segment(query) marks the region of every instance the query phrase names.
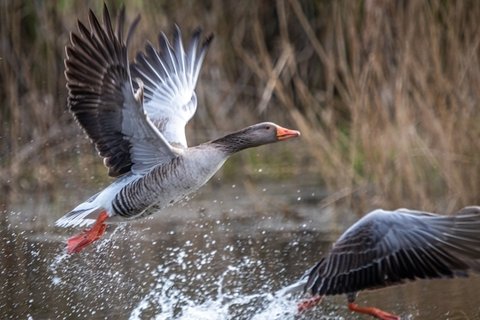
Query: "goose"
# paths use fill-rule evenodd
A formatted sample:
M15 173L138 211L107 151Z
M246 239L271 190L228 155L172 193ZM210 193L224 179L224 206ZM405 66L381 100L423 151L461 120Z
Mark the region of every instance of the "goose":
M465 207L454 215L446 216L426 212L403 209L393 211L375 210L367 214L345 231L333 245L330 251L296 283L278 291L278 295L290 294L302 290L312 296L298 304L299 313L315 307L326 295L347 294L348 306L351 311L370 315L382 320L397 320L401 317L373 307L365 307L355 304L357 292L368 289L375 289L403 283L407 280L462 277L468 276L469 271L480 272L480 206Z
M300 131L284 128L270 122L259 123L197 146L189 147L185 135L185 126L195 113L197 106L197 97L194 90L205 55L213 37L209 36L201 43L201 29L194 32L188 49L184 49L180 29L176 25L172 44L162 32L158 37L159 50L149 43L145 46L145 52L138 53L133 64L129 64L127 53L129 43L140 16L133 21L124 40L125 6L122 7L116 19L115 31L106 4L103 11L103 26L91 9L89 13L89 28L78 19L78 32L70 33L70 42L66 47L65 74L67 82L69 110L95 146L114 181L102 191L93 196L56 221L56 226L67 227L93 226L67 240L67 253L79 252L103 235L108 223L127 221L147 216L180 201L206 183L232 154L244 149L285 140L300 136Z

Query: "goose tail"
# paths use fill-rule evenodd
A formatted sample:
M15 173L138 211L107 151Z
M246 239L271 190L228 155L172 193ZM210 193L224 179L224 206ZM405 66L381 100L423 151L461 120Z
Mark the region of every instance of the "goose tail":
M90 225L95 222L95 218L102 209L102 208L96 201L97 195L95 195L85 202L82 203L59 219L55 223L56 226L63 227L79 227L86 226Z
M289 295L294 295L298 293L303 293L307 280L306 278L302 278L296 282L281 289L278 290L273 294L277 297L281 297Z

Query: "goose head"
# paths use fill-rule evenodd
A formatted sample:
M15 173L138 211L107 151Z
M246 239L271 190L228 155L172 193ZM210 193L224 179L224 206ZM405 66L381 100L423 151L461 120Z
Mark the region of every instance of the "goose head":
M263 122L245 128L222 137L211 142L212 144L228 153L234 153L244 149L286 140L300 136L300 131L288 129L271 122Z

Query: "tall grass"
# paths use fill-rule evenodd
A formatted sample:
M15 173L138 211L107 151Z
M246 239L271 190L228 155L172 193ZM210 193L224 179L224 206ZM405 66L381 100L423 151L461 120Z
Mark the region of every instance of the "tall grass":
M187 132L197 142L260 120L271 120L297 127L303 132L303 139L278 147L279 153L291 152L293 172L317 175L325 187L358 208L408 206L445 212L461 206L480 202L480 72L479 61L480 25L476 22L480 12L480 3L473 1L266 1L227 1L213 0L208 2L178 1L137 1L127 4L128 19L132 20L140 12L142 19L131 49L131 55L143 46L146 39L154 42L160 29L170 33L173 23L181 25L185 37L197 26L215 34L216 39L207 57L198 88L200 107ZM93 149L67 113L63 71L64 47L77 17L86 20L89 7L100 14L103 3L98 1L74 2L52 0L42 2L20 1L2 1L0 5L0 113L1 117L0 180L11 190L24 192L38 187L55 189L67 170L79 171L78 178L87 181L90 177L104 174ZM236 163L248 173L251 165L247 156L237 158ZM121 6L119 1L106 1L114 13Z

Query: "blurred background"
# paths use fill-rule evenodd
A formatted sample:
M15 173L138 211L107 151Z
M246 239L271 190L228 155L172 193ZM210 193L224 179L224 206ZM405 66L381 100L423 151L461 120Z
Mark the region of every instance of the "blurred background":
M193 201L170 209L148 221L120 227L81 256L66 256L63 252L65 238L79 231L55 228L52 222L112 181L95 150L67 110L64 70L65 47L78 18L87 22L89 7L101 17L103 1L16 1L0 0L0 225L0 314L14 318L105 318L113 314L121 318L202 318L199 312L207 311L205 319L259 319L286 318L297 319L294 300L287 307L273 304L270 292L295 280L327 250L341 231L367 211L379 207L389 209L404 207L450 213L466 205L480 204L480 1L379 1L306 1L288 0L266 1L146 1L136 0L126 2L128 23L142 15L129 50L132 61L148 40L154 43L162 30L171 38L174 23L180 25L186 42L197 26L215 37L200 74L197 90L199 100L197 113L185 130L191 146L261 121L271 121L303 132L299 139L244 151L231 158ZM365 295L368 302L418 319L479 318L480 310L473 297L480 287L467 280L451 283L447 290L444 282L418 283L378 294ZM325 312L351 317L341 296ZM119 11L124 1L106 1L112 15Z
M480 28L476 17L480 16L480 4L476 1L241 1L132 1L127 3L128 21L141 14L141 20L130 49L130 58L149 41L156 43L157 34L164 30L170 37L174 22L181 26L185 40L198 25L215 36L198 82L199 107L196 115L186 129L192 145L259 121L270 120L301 130L301 140L273 147L267 152L252 150L234 157L220 174L223 178L245 181L266 178L300 180L302 175L312 178L339 201L360 211L381 206L386 208L407 207L448 212L467 204L478 203L480 198L480 72L479 58ZM102 1L1 1L0 40L0 179L3 202L18 194L49 190L53 198L67 178L79 185L105 185L108 179L95 151L67 110L64 71L64 50L71 30L75 30L77 17L86 21L89 8L100 14L103 6ZM114 15L119 9L123 1L106 1ZM257 161L265 165L260 174L252 169Z

